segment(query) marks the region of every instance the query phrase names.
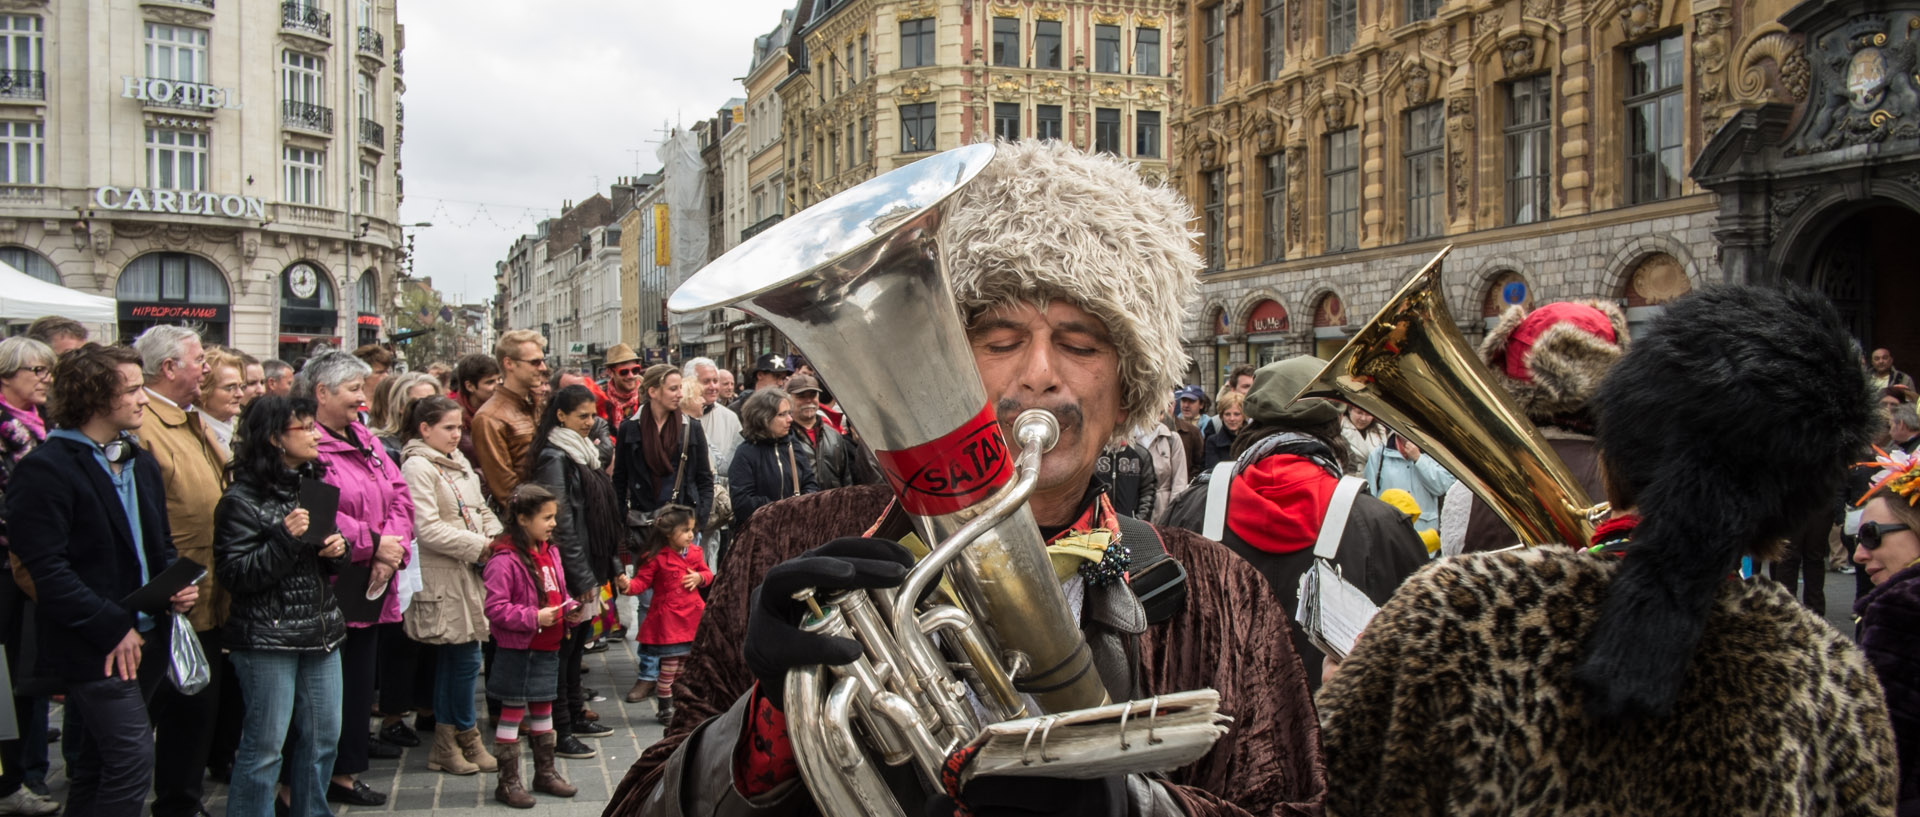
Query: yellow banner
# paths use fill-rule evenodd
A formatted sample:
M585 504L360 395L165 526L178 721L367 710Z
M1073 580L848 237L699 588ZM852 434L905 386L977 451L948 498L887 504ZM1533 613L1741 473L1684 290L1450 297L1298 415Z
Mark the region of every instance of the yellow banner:
M653 212L655 231L654 249L655 255L655 265L664 267L670 265L668 207L665 203L654 204Z

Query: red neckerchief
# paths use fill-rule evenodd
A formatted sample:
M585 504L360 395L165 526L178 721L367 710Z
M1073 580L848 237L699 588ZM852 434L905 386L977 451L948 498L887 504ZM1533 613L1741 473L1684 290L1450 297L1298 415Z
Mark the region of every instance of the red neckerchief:
M1629 514L1610 519L1600 524L1593 534L1588 552L1595 555L1609 555L1617 558L1624 557L1627 546L1631 539L1631 533L1641 520L1638 515Z

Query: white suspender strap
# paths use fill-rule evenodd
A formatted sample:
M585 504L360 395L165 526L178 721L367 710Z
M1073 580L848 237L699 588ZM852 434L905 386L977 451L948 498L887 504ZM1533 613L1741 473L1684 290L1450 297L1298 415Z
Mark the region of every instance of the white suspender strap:
M1224 541L1226 506L1235 463L1232 459L1218 463L1211 472L1206 501L1202 535L1207 539L1218 542Z
M1366 482L1358 477L1346 476L1341 478L1331 499L1314 548L1316 558L1332 560L1338 551L1346 523L1355 500Z

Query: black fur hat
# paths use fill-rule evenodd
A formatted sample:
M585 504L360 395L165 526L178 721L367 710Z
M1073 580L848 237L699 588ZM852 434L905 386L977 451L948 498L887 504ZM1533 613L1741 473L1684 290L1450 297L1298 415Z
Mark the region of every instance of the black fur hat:
M1602 721L1664 715L1672 708L1717 589L1743 557L1830 507L1849 463L1866 446L1873 403L1864 371L1835 309L1822 297L1797 287L1726 286L1710 288L1673 302L1604 379L1594 399L1599 445L1614 500L1634 506L1642 518L1601 609L1575 677L1588 694L1587 712Z

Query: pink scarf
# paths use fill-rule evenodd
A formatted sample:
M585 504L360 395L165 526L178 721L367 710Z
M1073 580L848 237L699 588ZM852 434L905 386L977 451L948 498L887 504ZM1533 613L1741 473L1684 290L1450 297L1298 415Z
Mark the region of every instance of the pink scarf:
M29 431L37 441L43 441L46 436L45 422L37 409L17 407L6 400L4 396L0 396L0 404L6 407L15 419L19 420Z

